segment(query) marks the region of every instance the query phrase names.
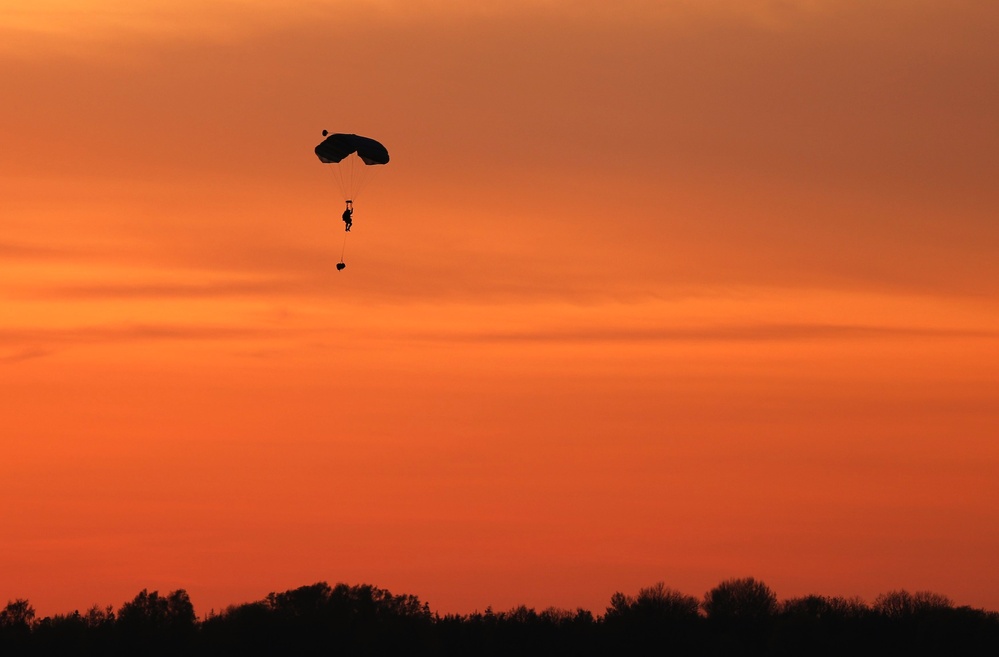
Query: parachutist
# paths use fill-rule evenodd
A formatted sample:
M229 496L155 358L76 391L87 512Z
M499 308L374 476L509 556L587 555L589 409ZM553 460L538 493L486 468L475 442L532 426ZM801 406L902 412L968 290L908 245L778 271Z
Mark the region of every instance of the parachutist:
M346 223L345 230L348 233L351 229L352 223L352 217L353 209L349 201L347 207L342 215L342 220Z
M339 184L346 206L342 213L341 217L345 225L345 232L350 232L352 227L353 206L352 201L365 174L378 169L389 162L389 154L384 145L373 139L354 134L344 133L330 134L329 130L322 130L324 140L313 149L321 164L330 165L329 170ZM344 249L341 249L341 262L337 263L337 271L342 271L345 267L343 261ZM344 248L348 236L344 236Z

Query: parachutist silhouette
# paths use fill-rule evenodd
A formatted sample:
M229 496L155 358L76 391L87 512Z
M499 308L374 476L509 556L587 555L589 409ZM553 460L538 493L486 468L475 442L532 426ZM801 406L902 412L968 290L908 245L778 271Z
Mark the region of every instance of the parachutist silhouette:
M389 162L389 154L384 145L373 139L350 133L339 133L331 134L326 130L322 130L323 141L316 146L314 151L320 162L331 167L330 171L339 184L346 206L341 217L345 225L345 232L350 232L352 227L353 206L352 201L358 190L364 172L371 172L373 166L375 170ZM337 263L337 271L341 271L347 266L343 262L344 250L341 250L341 262ZM344 243L345 248L347 236L345 234Z
M342 220L346 223L345 231L348 232L351 230L352 222L352 217L353 209L349 201L347 207L342 215Z

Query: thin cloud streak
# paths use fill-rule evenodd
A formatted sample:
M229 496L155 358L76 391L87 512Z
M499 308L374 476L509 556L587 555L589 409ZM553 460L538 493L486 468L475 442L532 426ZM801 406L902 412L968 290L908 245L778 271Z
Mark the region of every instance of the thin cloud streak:
M14 352L10 354L0 355L0 363L15 363L45 357L54 353L51 349L33 348L28 347Z
M773 324L769 325L713 326L678 328L631 329L595 329L507 332L444 333L423 333L409 334L412 339L449 342L541 342L548 343L615 342L625 343L642 342L778 342L814 340L861 340L891 338L964 339L999 339L999 331L955 329L933 329L906 327L818 324Z
M103 284L80 286L57 286L31 292L22 293L21 298L37 300L44 299L56 299L66 301L117 299L206 298L236 298L284 295L302 288L301 283L290 281L281 281L273 280L256 282L226 282L195 284Z
M7 260L17 259L34 260L65 259L75 254L68 250L36 245L11 242L0 242L0 258Z
M13 329L8 328L0 329L0 345L5 345L29 343L65 345L93 344L163 340L206 341L262 338L277 335L278 331L221 326L190 326L163 324L136 324L134 325L113 325L58 329L35 329L31 328ZM40 347L34 351L42 351Z

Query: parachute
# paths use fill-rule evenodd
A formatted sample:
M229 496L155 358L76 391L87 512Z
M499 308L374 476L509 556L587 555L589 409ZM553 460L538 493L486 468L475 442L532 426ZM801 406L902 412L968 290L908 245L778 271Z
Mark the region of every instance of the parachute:
M315 153L326 170L330 171L343 196L346 206L342 216L345 226L344 244L337 270L342 271L345 267L343 259L346 243L346 234L351 229L354 201L370 179L372 171L389 162L389 153L381 143L373 139L354 134L330 133L323 129L324 140L315 147Z
M355 200L370 178L373 166L387 164L389 160L388 151L381 143L373 139L353 134L329 133L325 129L322 134L326 138L314 148L319 159L333 175L342 194L344 201L349 203Z

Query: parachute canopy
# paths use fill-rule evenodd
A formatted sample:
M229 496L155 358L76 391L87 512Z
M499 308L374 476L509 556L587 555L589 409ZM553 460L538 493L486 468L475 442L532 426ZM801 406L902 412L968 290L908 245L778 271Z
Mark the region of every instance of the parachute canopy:
M389 163L389 155L386 148L379 142L373 139L353 134L346 134L336 133L328 136L320 144L315 147L315 152L321 162L328 164L340 162L355 152L365 165L376 165ZM323 131L324 137L328 131Z
M382 168L369 165L385 165L390 160L387 150L379 141L354 134L330 134L323 129L324 140L315 147L315 152L325 170L331 174L343 195L344 200L349 203L356 198L376 171Z

